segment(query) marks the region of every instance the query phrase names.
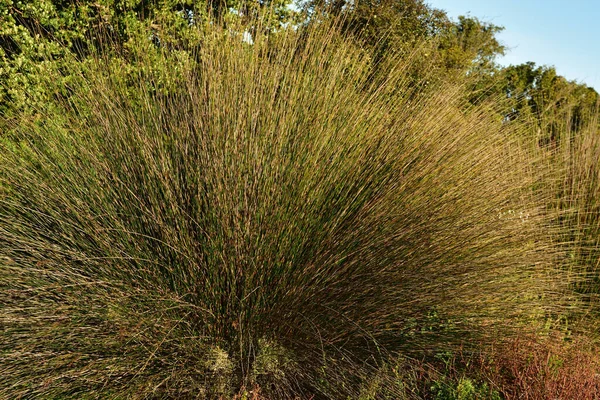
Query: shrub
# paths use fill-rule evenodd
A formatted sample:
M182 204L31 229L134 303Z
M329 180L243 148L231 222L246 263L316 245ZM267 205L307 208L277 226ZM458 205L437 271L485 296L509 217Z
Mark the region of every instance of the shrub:
M594 399L600 396L600 363L597 346L593 345L590 340L580 337L570 343L554 336L546 338L534 337L518 338L507 346L501 346L493 355L483 369L489 378L506 399Z

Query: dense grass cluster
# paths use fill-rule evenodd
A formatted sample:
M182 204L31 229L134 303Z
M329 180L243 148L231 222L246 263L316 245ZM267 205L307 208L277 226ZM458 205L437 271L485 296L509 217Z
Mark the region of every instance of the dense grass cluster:
M266 398L358 398L389 361L400 356L418 356L463 342L497 341L539 327L560 312L570 271L563 266L565 249L556 243L558 226L545 192L538 189L543 158L519 143L516 125L500 122L487 104L468 106L462 103L462 85L418 86L410 75L411 57L377 60L390 68L375 68L370 53L355 46L332 24L324 22L270 36L255 34L252 43L234 29L210 27L192 59L154 49L139 59L146 71L132 77L109 61L91 65L35 120L17 120L1 141L0 166L0 398L228 398L255 387ZM385 390L391 397L408 394L395 383ZM155 59L169 59L171 69L153 69ZM598 200L596 185L589 195Z

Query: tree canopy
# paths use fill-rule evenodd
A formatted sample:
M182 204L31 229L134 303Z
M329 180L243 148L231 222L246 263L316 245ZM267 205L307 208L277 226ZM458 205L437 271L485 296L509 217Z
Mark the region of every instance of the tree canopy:
M276 35L277 28L293 26L302 27L302 22L322 16L342 17L344 29L353 34L362 46L372 49L375 69L383 53L396 53L401 57L413 57L415 81L421 81L424 76L429 80L450 80L458 76L470 75L473 79L470 97L473 102L483 94L489 95L506 95L509 105L504 116L507 120L536 117L540 131L552 135L553 118L562 118L568 109L571 127L576 130L585 124L586 117L597 108L598 94L591 88L558 75L553 67L540 66L530 63L503 68L496 63L497 56L504 54L505 48L496 36L503 28L470 16L461 16L456 20L451 20L444 11L430 6L423 0L297 0L259 0L244 2L237 0L108 0L91 1L35 0L30 1L0 0L0 112L10 117L10 110L33 108L48 97L48 79L66 85L69 78L60 73L66 53L73 53L82 63L92 53L120 59L135 71L134 56L151 48L165 47L180 52L181 57L190 57L199 44L198 29L206 22L209 15L225 24L251 16L258 9L268 10L270 33Z

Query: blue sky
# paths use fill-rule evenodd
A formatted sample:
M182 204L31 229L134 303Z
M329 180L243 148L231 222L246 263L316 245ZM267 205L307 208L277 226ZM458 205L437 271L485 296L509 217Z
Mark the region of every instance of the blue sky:
M558 73L568 79L584 83L600 91L600 0L424 0L433 7L445 10L454 20L460 15L470 15L491 23L505 27L504 31L497 36L508 49L507 54L498 60L503 65L520 64L531 60L539 65L554 65Z

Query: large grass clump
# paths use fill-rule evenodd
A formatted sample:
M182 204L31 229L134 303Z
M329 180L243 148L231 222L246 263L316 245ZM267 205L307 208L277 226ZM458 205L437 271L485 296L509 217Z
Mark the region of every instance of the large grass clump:
M557 288L548 268L555 256L535 189L534 164L511 137L508 125L494 119L485 105L470 108L461 103L461 86L431 87L412 83L409 57L380 61L391 67L374 69L371 56L340 34L335 24L322 22L248 40L248 35L210 24L192 58L173 51L149 48L139 59L139 74L133 76L110 60L92 63L35 118L17 119L2 140L0 159L0 398L227 398L255 387L266 398L357 398L365 382L389 357L417 354L469 340L476 342L498 334L502 338L542 318ZM169 68L154 68L158 60Z

